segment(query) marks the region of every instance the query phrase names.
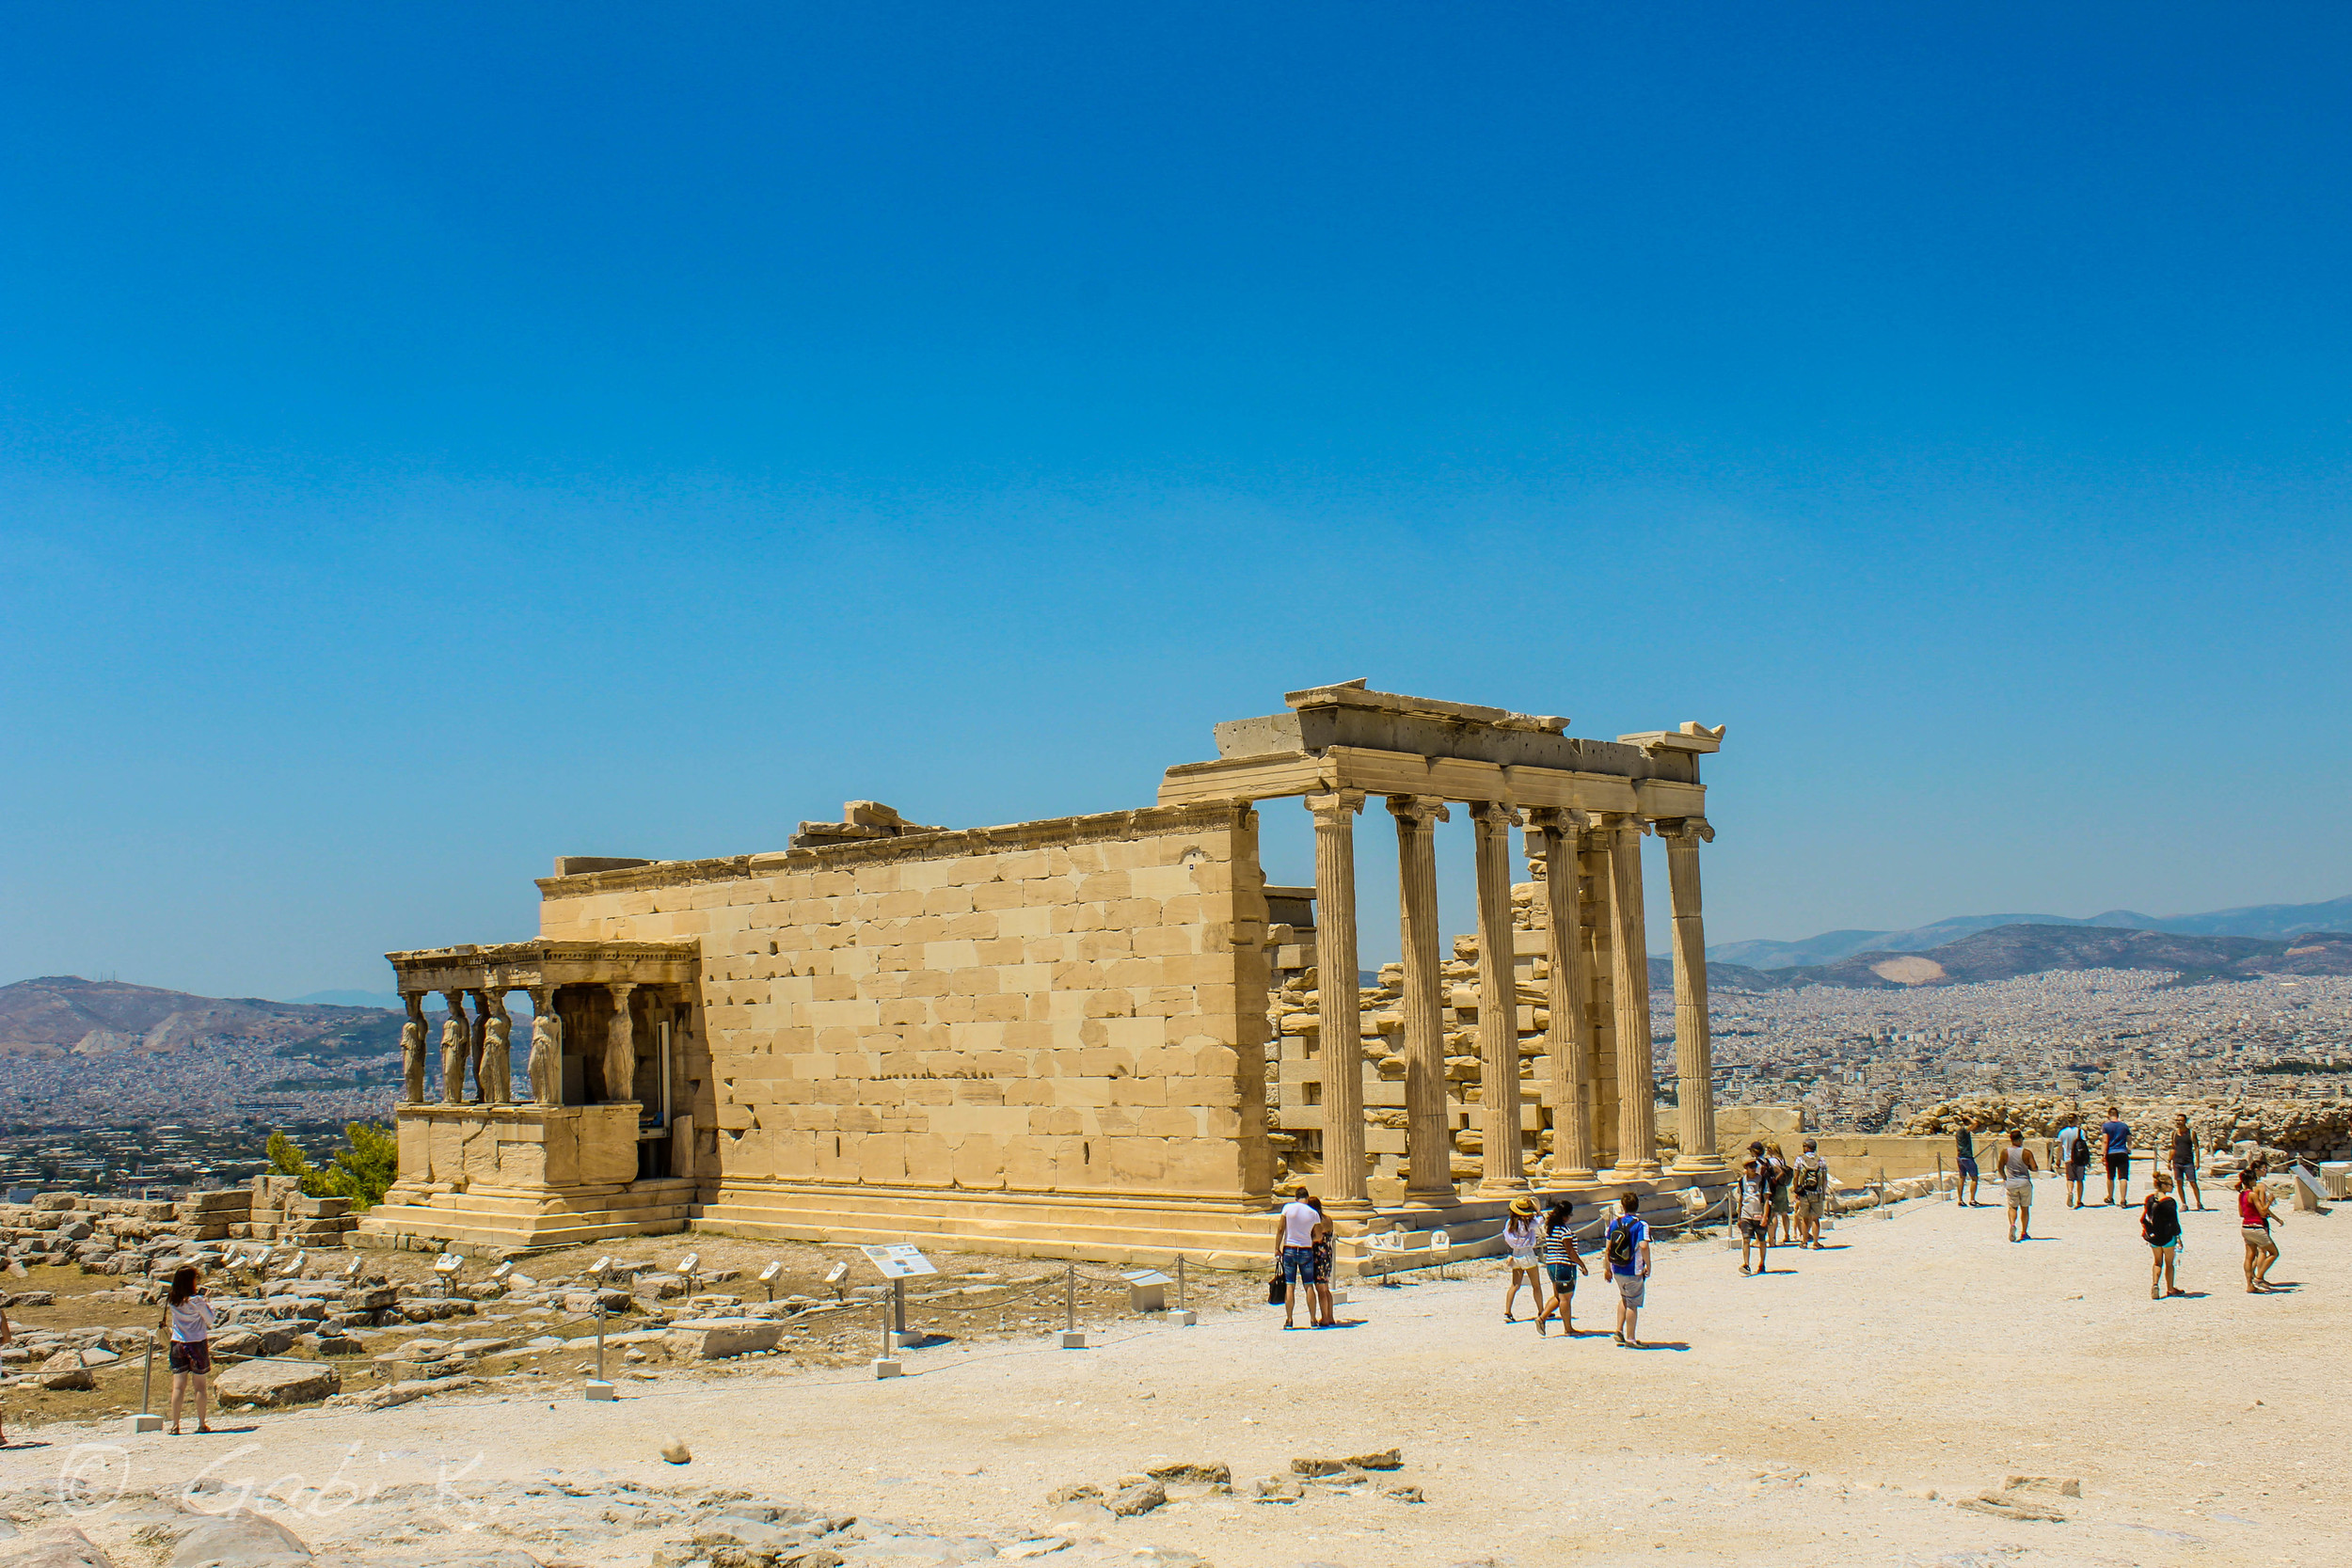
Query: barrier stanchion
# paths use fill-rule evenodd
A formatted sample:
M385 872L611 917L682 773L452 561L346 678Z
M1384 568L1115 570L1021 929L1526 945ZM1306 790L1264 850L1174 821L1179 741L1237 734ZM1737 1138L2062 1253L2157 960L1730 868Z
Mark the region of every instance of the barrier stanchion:
M134 1434L160 1432L164 1424L162 1416L152 1411L152 1377L155 1350L155 1332L151 1328L147 1335L142 1380L142 1392L140 1411L130 1418L129 1431Z
M895 1335L892 1326L894 1299L899 1303L900 1323L903 1323L903 1296L894 1291L886 1293L876 1300L880 1336L880 1353L871 1365L877 1380L903 1376L903 1365L892 1353ZM893 1284L902 1288L903 1280L897 1280Z
M1197 1324L1197 1314L1189 1308L1187 1292L1185 1259L1179 1253L1176 1262L1177 1309L1170 1316L1170 1322L1179 1326L1193 1326Z
M1088 1338L1085 1332L1077 1329L1075 1322L1075 1298L1076 1270L1073 1262L1066 1266L1066 1303L1065 1328L1061 1337L1061 1349L1088 1349Z
M596 1339L596 1376L586 1384L585 1398L592 1402L610 1402L617 1400L617 1390L606 1375L605 1307L599 1294L595 1306Z

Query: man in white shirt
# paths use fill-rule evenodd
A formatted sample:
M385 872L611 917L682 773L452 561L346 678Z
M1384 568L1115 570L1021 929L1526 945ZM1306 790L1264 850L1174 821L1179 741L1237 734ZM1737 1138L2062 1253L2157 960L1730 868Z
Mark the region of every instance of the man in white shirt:
M1821 1249L1820 1229L1829 1186L1829 1173L1826 1159L1818 1152L1817 1140L1809 1137L1804 1141L1804 1150L1794 1163L1793 1183L1797 1246Z
M1303 1184L1291 1187L1289 1200L1279 1213L1275 1228L1275 1259L1279 1275L1284 1286L1285 1329L1295 1328L1295 1307L1302 1289L1310 1293L1311 1313L1315 1276L1313 1236L1323 1217L1305 1200L1307 1190Z

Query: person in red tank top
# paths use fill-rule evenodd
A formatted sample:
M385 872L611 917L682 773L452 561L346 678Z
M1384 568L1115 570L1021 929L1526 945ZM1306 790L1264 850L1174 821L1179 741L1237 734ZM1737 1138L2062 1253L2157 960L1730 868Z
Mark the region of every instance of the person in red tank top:
M2245 1275L2249 1294L2272 1290L2266 1276L2280 1251L2270 1227L2284 1220L2274 1212L2271 1196L2261 1181L2266 1167L2258 1161L2240 1173L2237 1196L2245 1248Z

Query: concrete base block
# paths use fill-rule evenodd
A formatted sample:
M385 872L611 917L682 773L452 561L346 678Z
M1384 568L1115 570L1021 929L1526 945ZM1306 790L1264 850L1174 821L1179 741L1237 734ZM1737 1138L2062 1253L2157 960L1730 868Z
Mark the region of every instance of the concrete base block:
M1067 1350L1088 1348L1089 1344L1088 1331L1079 1330L1068 1330L1060 1334L1060 1348Z
M1197 1310L1187 1309L1172 1309L1167 1315L1168 1321L1171 1325L1188 1327L1197 1325L1198 1320Z
M616 1386L609 1381L590 1380L585 1384L585 1398L592 1402L604 1401L611 1402L617 1401Z
M161 1414L142 1413L128 1417L127 1429L132 1435L162 1432L166 1420Z
M890 1337L892 1344L898 1348L917 1347L927 1342L929 1336L925 1331L909 1330L901 1332L894 1332Z
M877 1358L870 1363L877 1380L903 1376L903 1363L897 1358Z

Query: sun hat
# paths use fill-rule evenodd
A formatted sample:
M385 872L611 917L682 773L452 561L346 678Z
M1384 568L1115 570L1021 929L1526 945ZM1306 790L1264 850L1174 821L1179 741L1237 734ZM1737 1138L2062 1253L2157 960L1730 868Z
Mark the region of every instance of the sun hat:
M1509 1206L1512 1213L1522 1216L1533 1216L1536 1212L1536 1206L1533 1198L1519 1197L1513 1200Z

